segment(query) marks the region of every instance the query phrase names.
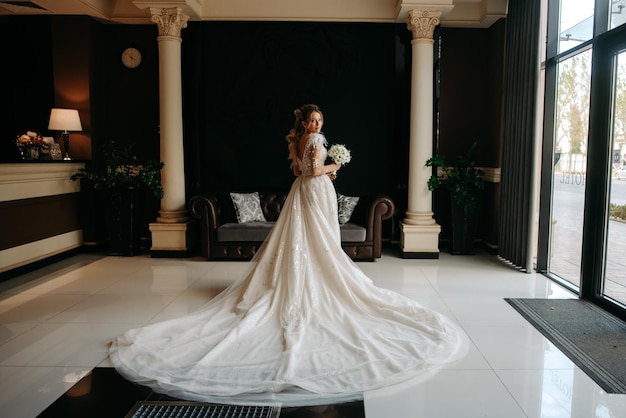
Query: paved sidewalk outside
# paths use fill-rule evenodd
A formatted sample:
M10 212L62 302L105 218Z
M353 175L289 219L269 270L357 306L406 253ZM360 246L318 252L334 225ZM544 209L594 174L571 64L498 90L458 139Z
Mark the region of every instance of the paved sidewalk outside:
M615 220L609 220L609 240L604 294L626 305L626 222ZM553 226L554 242L559 243L553 247L550 265L550 271L579 287L582 239L582 231L569 229L564 226L559 227L558 222Z

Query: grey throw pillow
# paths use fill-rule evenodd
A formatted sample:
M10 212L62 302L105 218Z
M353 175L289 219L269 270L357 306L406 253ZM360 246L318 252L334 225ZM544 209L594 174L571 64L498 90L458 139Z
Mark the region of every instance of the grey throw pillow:
M245 223L258 221L262 222L266 222L260 203L260 198L258 192L252 193L229 193L236 212L238 223Z
M349 221L356 206L359 200L359 197L347 196L337 193L338 209L338 219L340 224L345 224Z

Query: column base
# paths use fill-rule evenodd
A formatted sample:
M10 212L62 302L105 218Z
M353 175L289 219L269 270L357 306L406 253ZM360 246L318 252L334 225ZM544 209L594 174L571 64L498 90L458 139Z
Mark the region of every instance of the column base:
M153 258L182 258L190 256L197 240L198 226L196 220L192 220L182 223L165 223L155 222L148 225L151 232L152 244L150 251Z
M401 222L400 226L401 230L401 242L400 244L403 258L422 259L439 259L439 235L441 231L441 227L437 224L429 225L414 225L406 224Z
M186 223L190 219L187 215L187 211L183 209L184 210L163 210L163 209L159 211L160 216L157 219L157 223L180 224Z

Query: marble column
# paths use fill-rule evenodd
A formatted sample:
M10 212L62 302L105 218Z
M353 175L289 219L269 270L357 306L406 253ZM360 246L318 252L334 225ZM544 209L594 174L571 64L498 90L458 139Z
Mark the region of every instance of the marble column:
M439 235L442 228L433 220L432 203L432 194L427 187L427 182L433 171L424 164L432 155L433 133L433 109L434 29L440 22L441 11L424 11L410 10L407 20L408 29L413 33L411 83L409 168L408 191L408 202L406 216L401 225L401 245L402 253L405 258L439 258Z
M158 27L159 77L160 101L160 153L164 166L161 173L164 192L158 219L149 225L152 237L151 252L153 256L185 256L188 252L192 236L192 222L188 217L186 209L183 133L181 59L181 30L187 26L188 16L179 8L150 8L152 19Z

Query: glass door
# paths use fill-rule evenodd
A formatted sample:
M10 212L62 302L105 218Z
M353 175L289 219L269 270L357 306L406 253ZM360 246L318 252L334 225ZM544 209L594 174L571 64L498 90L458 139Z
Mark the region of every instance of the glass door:
M622 50L613 54L614 74L612 87L613 91L612 122L610 155L608 159L610 172L609 179L609 198L605 256L605 265L601 290L601 296L619 304L626 305L626 50Z
M552 206L548 263L550 273L568 282L576 289L580 286L586 180L587 176L587 144L589 120L589 110L591 75L591 50L587 50L559 63L557 71L556 108L555 116Z
M550 0L546 2L548 22L546 29L546 57L544 62L545 86L542 155L542 169L538 235L537 270L566 286L580 296L621 317L626 319L626 0Z

